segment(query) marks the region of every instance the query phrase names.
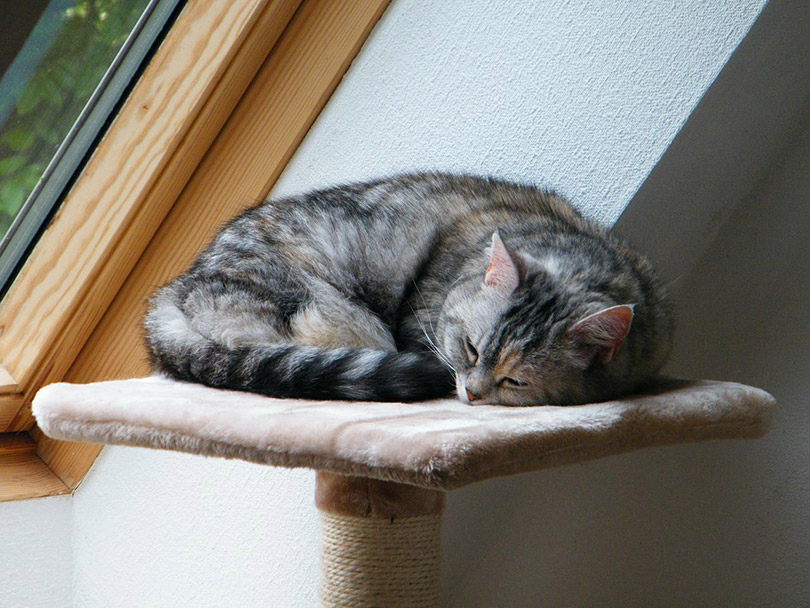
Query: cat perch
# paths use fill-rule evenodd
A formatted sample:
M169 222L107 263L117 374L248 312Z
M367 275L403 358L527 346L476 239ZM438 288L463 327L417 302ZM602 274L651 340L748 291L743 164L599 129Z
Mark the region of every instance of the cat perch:
M647 393L598 404L564 407L531 407L467 406L453 399L414 404L281 400L152 377L81 385L55 384L39 390L32 407L38 423L47 436L65 440L158 448L286 467L304 467L317 470L316 503L322 514L323 560L322 600L325 606L439 606L439 526L446 492L485 479L579 462L647 447L713 439L760 438L767 430L775 400L762 390L730 382L666 380Z

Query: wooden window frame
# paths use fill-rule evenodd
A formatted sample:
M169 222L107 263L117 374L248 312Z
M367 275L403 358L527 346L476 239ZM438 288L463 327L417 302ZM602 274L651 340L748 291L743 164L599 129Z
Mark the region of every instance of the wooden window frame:
M32 481L5 493L8 477L3 466L4 446L15 461L33 445L25 439L0 441L0 500L66 493L77 486L102 447L47 439L35 426L29 405L38 388L55 381L86 382L148 374L140 326L144 300L155 287L183 270L226 218L265 197L316 118L390 0L231 0L224 2L189 0L34 250L0 306L0 432L31 434L37 465L49 470L48 483Z

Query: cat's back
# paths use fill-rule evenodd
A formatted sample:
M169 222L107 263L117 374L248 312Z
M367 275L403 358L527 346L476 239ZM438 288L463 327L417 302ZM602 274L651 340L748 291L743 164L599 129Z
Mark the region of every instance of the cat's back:
M594 227L562 198L549 191L534 186L495 178L435 172L419 172L321 189L290 197L270 199L246 211L225 227L197 263L201 265L231 264L240 257L270 264L277 258L336 284L385 283L392 286L411 281L430 258L449 253L465 259L474 248L477 253L495 228L527 230L531 233L594 232Z
M399 175L371 181L354 183L316 190L290 197L271 198L244 212L225 227L215 240L213 247L245 249L264 245L304 264L351 266L370 263L376 265L381 258L404 257L407 264L423 259L440 235L492 223L513 223L520 217L552 217L574 222L579 220L579 214L553 194L528 185L516 184L491 178L443 173L424 172Z
M450 224L468 215L501 213L511 218L515 213L547 217L570 223L579 223L583 218L565 199L548 190L529 184L482 176L436 172L420 172L403 174L365 182L357 182L316 190L291 197L267 200L254 209L256 218L301 228L312 227L324 222L336 227L344 223L371 228L381 225L397 227L418 223Z

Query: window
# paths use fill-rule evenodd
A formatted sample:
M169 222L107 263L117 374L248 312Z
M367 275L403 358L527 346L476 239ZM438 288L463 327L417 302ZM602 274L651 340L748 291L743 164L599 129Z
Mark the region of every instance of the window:
M0 225L0 293L5 293L9 281L47 219L119 100L177 6L179 0L31 0L27 2L9 3L3 9L5 42L0 48Z
M179 272L217 226L244 206L264 197L340 80L389 0L300 0L187 0L108 126L104 137L93 142L92 152L0 303L0 501L68 492L82 479L101 447L64 443L41 436L30 413L30 401L40 387L56 381L85 382L146 374L140 326L144 298L165 275ZM25 478L19 475L21 459L32 466Z

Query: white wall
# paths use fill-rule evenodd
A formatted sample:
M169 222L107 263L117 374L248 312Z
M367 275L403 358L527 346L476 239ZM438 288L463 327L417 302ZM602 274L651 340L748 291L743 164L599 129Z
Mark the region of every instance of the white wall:
M765 0L738 0L734 2L669 1L508 0L395 0L277 185L276 192L282 193L410 169L445 169L493 174L550 185L573 198L580 207L607 222L614 222L756 18Z
M317 514L313 502L313 473L306 471L284 471L237 461L227 461L130 448L105 448L91 473L74 496L73 569L74 608L153 608L182 607L209 608L267 606L317 606L319 566L319 534Z
M720 3L703 1L634 3L584 0L470 0L450 2L395 0L278 183L277 194L398 171L433 168L488 173L546 184L570 195L583 210L610 223L617 218L755 19L765 0ZM105 451L73 499L74 606L78 607L253 606L305 607L317 604L317 517L312 506L313 474L132 449L112 448ZM668 492L645 493L645 487L663 466L694 453L687 447L611 459L556 471L485 483L451 494L445 527L444 600L448 606L525 606L538 597L552 598L550 605L576 605L589 598L593 605L613 605L630 590L643 599L673 597L664 593L678 586L681 598L693 598L691 581L665 577L674 564L691 564L712 529L710 521L690 535L676 525L659 521L658 514L675 495L699 498L706 481L685 471ZM13 512L28 527L37 523L24 512ZM667 560L659 562L662 543L670 548ZM0 517L11 511L0 504Z
M810 606L810 412L810 211L810 106L805 107L804 129L799 131L782 161L770 170L751 196L740 206L684 285L680 300L680 334L672 369L684 375L701 375L748 383L768 389L777 399L778 405L772 430L761 442L699 447L680 464L706 484L706 510L689 512L679 526L684 531L693 526L711 527L711 543L700 550L711 573L704 593L708 604L764 606ZM655 481L659 487L671 473L668 469Z
M12 608L45 608L66 607L71 605L71 581L73 557L71 540L72 532L72 499L68 495L50 498L0 503L0 606Z

